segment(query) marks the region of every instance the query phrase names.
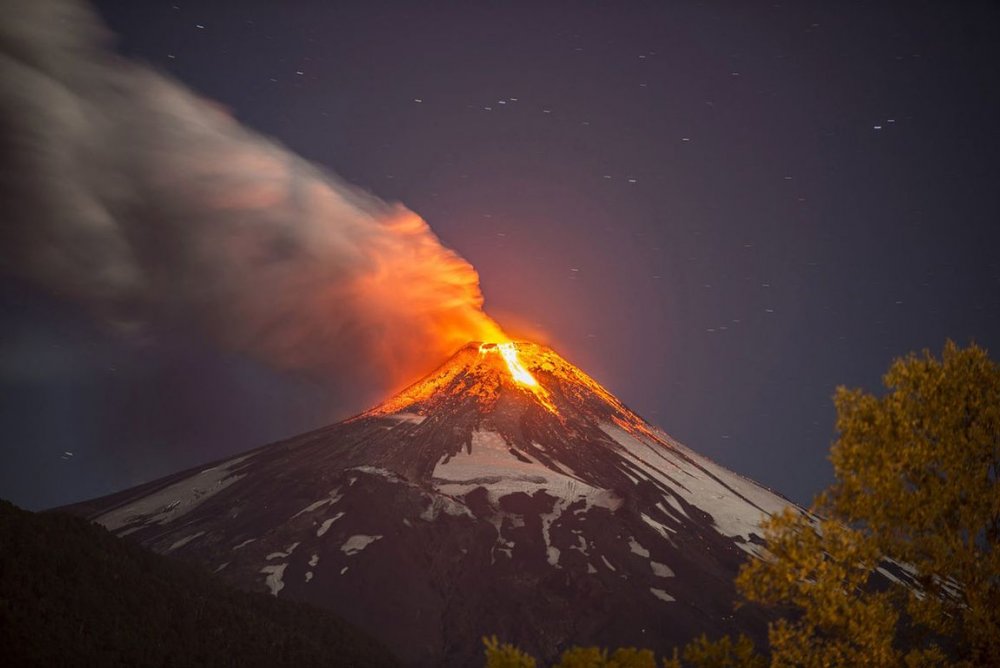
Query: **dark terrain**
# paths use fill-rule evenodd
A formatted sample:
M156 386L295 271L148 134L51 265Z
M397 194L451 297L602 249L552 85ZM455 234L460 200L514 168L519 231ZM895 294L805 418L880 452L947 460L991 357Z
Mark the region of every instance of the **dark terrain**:
M327 610L232 588L199 567L153 553L86 520L62 513L31 513L0 500L0 655L5 666L394 666L393 656L373 639Z

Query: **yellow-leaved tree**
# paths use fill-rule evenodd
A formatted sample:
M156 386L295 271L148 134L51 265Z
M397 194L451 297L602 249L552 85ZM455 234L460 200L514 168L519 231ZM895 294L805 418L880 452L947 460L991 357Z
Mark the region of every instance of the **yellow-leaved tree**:
M595 647L573 647L564 651L554 668L657 668L657 661L652 651L632 648L619 648L609 655L607 650ZM534 658L509 643L501 643L496 636L483 638L487 668L536 668L536 662Z
M830 452L837 482L813 504L818 520L789 511L768 521L765 535L774 558L748 563L737 579L738 588L748 600L768 605L792 606L801 613L771 624L769 639L772 666L1000 665L1000 368L976 345L963 349L948 341L940 360L927 352L894 361L883 382L889 391L881 397L839 387L835 397L839 437ZM878 569L900 581L877 592L871 585L871 575Z

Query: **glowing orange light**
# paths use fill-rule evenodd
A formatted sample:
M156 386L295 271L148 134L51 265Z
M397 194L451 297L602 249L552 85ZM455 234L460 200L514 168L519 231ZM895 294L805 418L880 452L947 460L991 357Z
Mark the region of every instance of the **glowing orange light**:
M498 344L498 348L508 367L515 381L533 387L538 386L538 382L535 379L520 362L515 344L512 342Z
M508 341L500 343L482 343L479 349L480 355L497 352L501 355L515 383L532 393L547 410L553 413L559 413L552 401L549 393L535 378L520 360L516 343Z
M346 295L336 292L330 299L346 300L360 312L358 330L367 333L362 339L367 349L358 356L375 359L379 367L373 371L388 376L393 390L400 390L432 371L427 362L445 358L470 341L500 342L512 340L499 325L482 310L483 300L476 271L467 261L442 245L423 219L404 208L389 213L379 226L380 236L366 243L362 259L351 261L364 266L364 271L345 285ZM297 342L293 339L284 345L294 351ZM329 312L316 308L328 318Z
M513 342L506 337L500 341L481 340L468 343L435 371L357 418L380 416L409 411L422 415L432 414L440 406L456 400L476 402L484 413L492 410L506 390L515 389L523 393L561 421L576 414L592 412L595 405L605 407L611 413L601 411L594 419L611 422L633 435L665 443L663 436L630 410L595 380L546 346L526 341Z

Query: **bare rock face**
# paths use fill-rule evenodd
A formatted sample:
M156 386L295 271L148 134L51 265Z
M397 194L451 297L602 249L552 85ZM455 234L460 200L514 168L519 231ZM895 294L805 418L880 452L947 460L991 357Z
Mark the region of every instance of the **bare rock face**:
M235 585L328 607L389 645L409 665L478 665L482 656L481 636L494 634L546 659L573 644L647 647L662 653L704 631L712 636L739 631L762 637L766 619L752 606L735 611L733 580L742 561L759 553L760 520L790 503L779 495L696 454L631 412L596 382L548 348L529 343L473 344L464 347L434 373L369 411L347 421L76 507L118 535L127 535L156 551L205 563Z

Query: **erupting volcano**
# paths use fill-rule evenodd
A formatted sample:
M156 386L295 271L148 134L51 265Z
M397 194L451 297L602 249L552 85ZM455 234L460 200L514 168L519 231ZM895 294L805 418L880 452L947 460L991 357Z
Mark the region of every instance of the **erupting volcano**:
M785 498L696 454L632 412L597 382L549 348L526 342L472 342L462 348L437 370L367 412L340 423L72 508L156 551L202 562L236 585L329 607L387 643L406 663L416 665L473 665L481 660L480 637L493 633L547 659L571 644L636 645L664 652L702 632L764 634L765 619L751 606L735 611L732 581L741 562L758 552L760 519L790 504Z

